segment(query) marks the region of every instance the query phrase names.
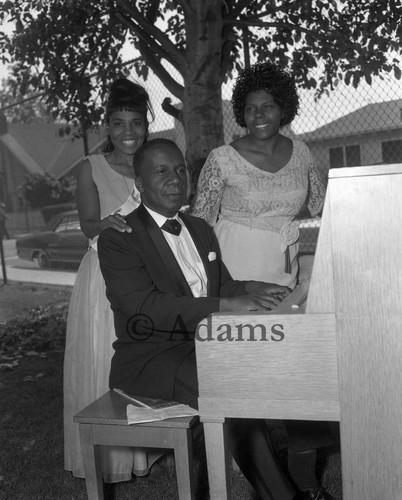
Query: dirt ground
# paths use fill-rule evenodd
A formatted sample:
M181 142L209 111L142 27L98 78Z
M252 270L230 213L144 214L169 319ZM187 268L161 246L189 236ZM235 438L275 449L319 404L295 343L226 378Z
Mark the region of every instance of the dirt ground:
M19 282L9 282L5 285L1 283L0 288L0 322L5 322L18 316L20 317L26 315L30 309L40 306L45 306L58 303L68 303L71 295L72 287L23 283Z

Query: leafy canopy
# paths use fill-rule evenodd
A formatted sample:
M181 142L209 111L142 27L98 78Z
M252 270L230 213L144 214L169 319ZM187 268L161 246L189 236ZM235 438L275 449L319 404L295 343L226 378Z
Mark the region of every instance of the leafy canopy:
M2 108L5 116L6 116L8 123L27 123L50 122L52 119L47 112L44 102L31 90L27 91L23 102L19 105L20 100L12 96L7 89L12 87L12 81L7 80L3 80L3 88L0 88L0 108Z
M343 81L356 87L363 78L370 84L373 76L392 72L398 80L401 76L400 64L402 31L402 3L397 0L95 0L8 0L3 3L0 20L15 23L15 31L10 35L0 31L0 52L3 62L13 62L14 95L24 95L29 91L46 92L47 103L53 114L86 127L101 120L102 114L100 104L111 81L120 75L128 75L132 67L146 79L150 67L174 96L182 100L184 87L190 76L212 64L217 64L220 69L215 78L221 83L244 65L243 48L247 46L260 62L269 58L292 70L299 87L316 90L318 96ZM219 23L216 37L207 41L207 53L200 54L203 33L197 27ZM132 47L133 60L126 64L123 48ZM311 75L316 67L320 70L318 79ZM176 78L171 66L181 76Z

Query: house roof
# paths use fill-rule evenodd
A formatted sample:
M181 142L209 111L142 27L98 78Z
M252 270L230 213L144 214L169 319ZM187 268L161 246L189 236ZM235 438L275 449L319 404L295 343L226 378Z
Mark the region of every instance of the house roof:
M25 150L15 139L9 132L0 136L0 141L10 152L25 168L29 173L43 173L43 172L40 166Z
M84 150L83 140L75 138L71 135L62 137L58 133L60 126L54 123L42 123L20 124L10 123L8 127L8 132L0 136L0 140L21 163L29 173L49 173L58 178L68 174L75 166L81 162L85 155ZM91 154L100 148L105 139L103 126L93 130L88 133L88 146ZM166 137L174 140L174 130L166 130L150 134L151 137Z
M42 173L50 173L57 178L61 176L67 170L69 170L70 165L80 160L84 155L84 148L82 139L75 139L72 135L68 136L62 137L58 133L60 126L54 123L45 123L17 124L13 123L8 125L8 133L1 137L3 138L9 135L24 153L26 161L22 162L30 172L38 170L29 168L29 165L37 164ZM99 146L103 139L99 132L93 131L88 134L88 141L90 151Z
M372 132L386 131L402 128L402 99L369 104L310 132L298 135L301 140L310 141L364 134Z

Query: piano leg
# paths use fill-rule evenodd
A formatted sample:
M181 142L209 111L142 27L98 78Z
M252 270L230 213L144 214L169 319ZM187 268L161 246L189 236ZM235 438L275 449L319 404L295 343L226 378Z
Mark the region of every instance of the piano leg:
M210 500L231 500L231 495L230 480L228 463L227 428L224 424L224 418L211 421L203 421L205 438L207 461L210 495Z

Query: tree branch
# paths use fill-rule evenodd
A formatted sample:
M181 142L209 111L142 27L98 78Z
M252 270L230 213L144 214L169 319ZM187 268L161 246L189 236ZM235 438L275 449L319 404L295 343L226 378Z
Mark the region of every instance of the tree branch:
M159 11L161 0L148 0L148 2L146 16L149 22L153 24L155 23L156 18Z
M182 123L183 123L182 111L171 104L171 100L168 96L163 100L162 105L162 109L168 114Z
M190 3L188 0L176 0L176 1L180 6L183 9L184 17L192 15L194 12L195 11L191 8Z
M119 13L115 13L114 16L121 24L125 26L133 33L138 37L140 43L142 43L142 48L146 47L150 51L158 55L161 59L165 59L171 63L178 71L180 71L176 64L174 60L172 61L169 54L165 51L163 47L150 37L148 37L146 33L139 25L135 24L132 20L128 19Z
M182 100L183 93L184 89L182 85L179 84L163 66L159 58L155 54L145 43L141 41L140 43L141 47L141 52L148 65L153 71L157 77L161 80L166 88L176 97L181 100Z
M262 18L266 16L271 16L276 12L283 12L284 10L288 11L297 9L298 7L303 5L306 4L311 5L311 0L295 0L295 1L286 5L286 9L285 10L285 6L278 7L274 6L270 9L268 9L256 15L248 17L247 20L250 22L252 22Z
M301 27L301 26L292 24L276 23L256 22L240 20L238 21L228 21L224 24L233 25L240 27L244 26L261 27L270 28L270 27L283 29L281 30L297 31L305 33L309 35L313 38L326 41L331 40L347 39L346 34L335 30L331 32L326 32L322 34L316 31ZM388 38L382 37L382 39L389 43L393 43L393 38ZM350 38L349 41L352 45L356 43L353 39Z
M98 47L96 43L95 43L92 50L90 52L87 56L87 60L85 64L84 63L80 73L82 78L85 76L85 72L89 64L92 60L93 53L94 55L98 48ZM99 34L99 40L101 40L104 34L109 30L109 26L105 23L101 30Z
M229 25L234 25L238 27L248 26L253 27L276 28L280 28L281 30L298 31L306 33L320 40L337 39L339 38L339 33L338 35L329 33L321 34L316 31L311 30L302 27L298 25L285 24L283 23L257 22L242 20L233 21L227 20L229 21L224 21L224 24Z
M311 5L311 0L294 0L293 2L289 2L286 6L286 10L294 10L300 6L304 5L305 4ZM280 10L275 7L274 11L275 10Z
M229 15L228 18L233 20L237 18L246 7L251 7L250 2L250 0L238 0L236 3L235 1L233 6L233 1L231 2L232 10ZM225 3L229 3L227 0Z
M234 32L233 28L230 26L226 26L224 29L224 42L222 47L221 66L221 81L223 82L231 63L231 59L233 48L235 43L229 35Z
M215 0L221 3L223 8L225 8L226 14L223 18L228 17L234 19L236 19L243 9L250 6L250 0ZM187 0L175 0L181 7L186 17L194 14L194 9L191 8L191 1ZM200 1L205 1L203 0L197 0Z
M129 28L137 34L137 36L151 47L174 66L178 71L182 72L185 67L186 63L184 56L161 30L156 27L154 23L150 23L138 10L124 0L116 0L116 4L120 6L123 12L128 14L132 17L131 21L118 12L114 15Z

